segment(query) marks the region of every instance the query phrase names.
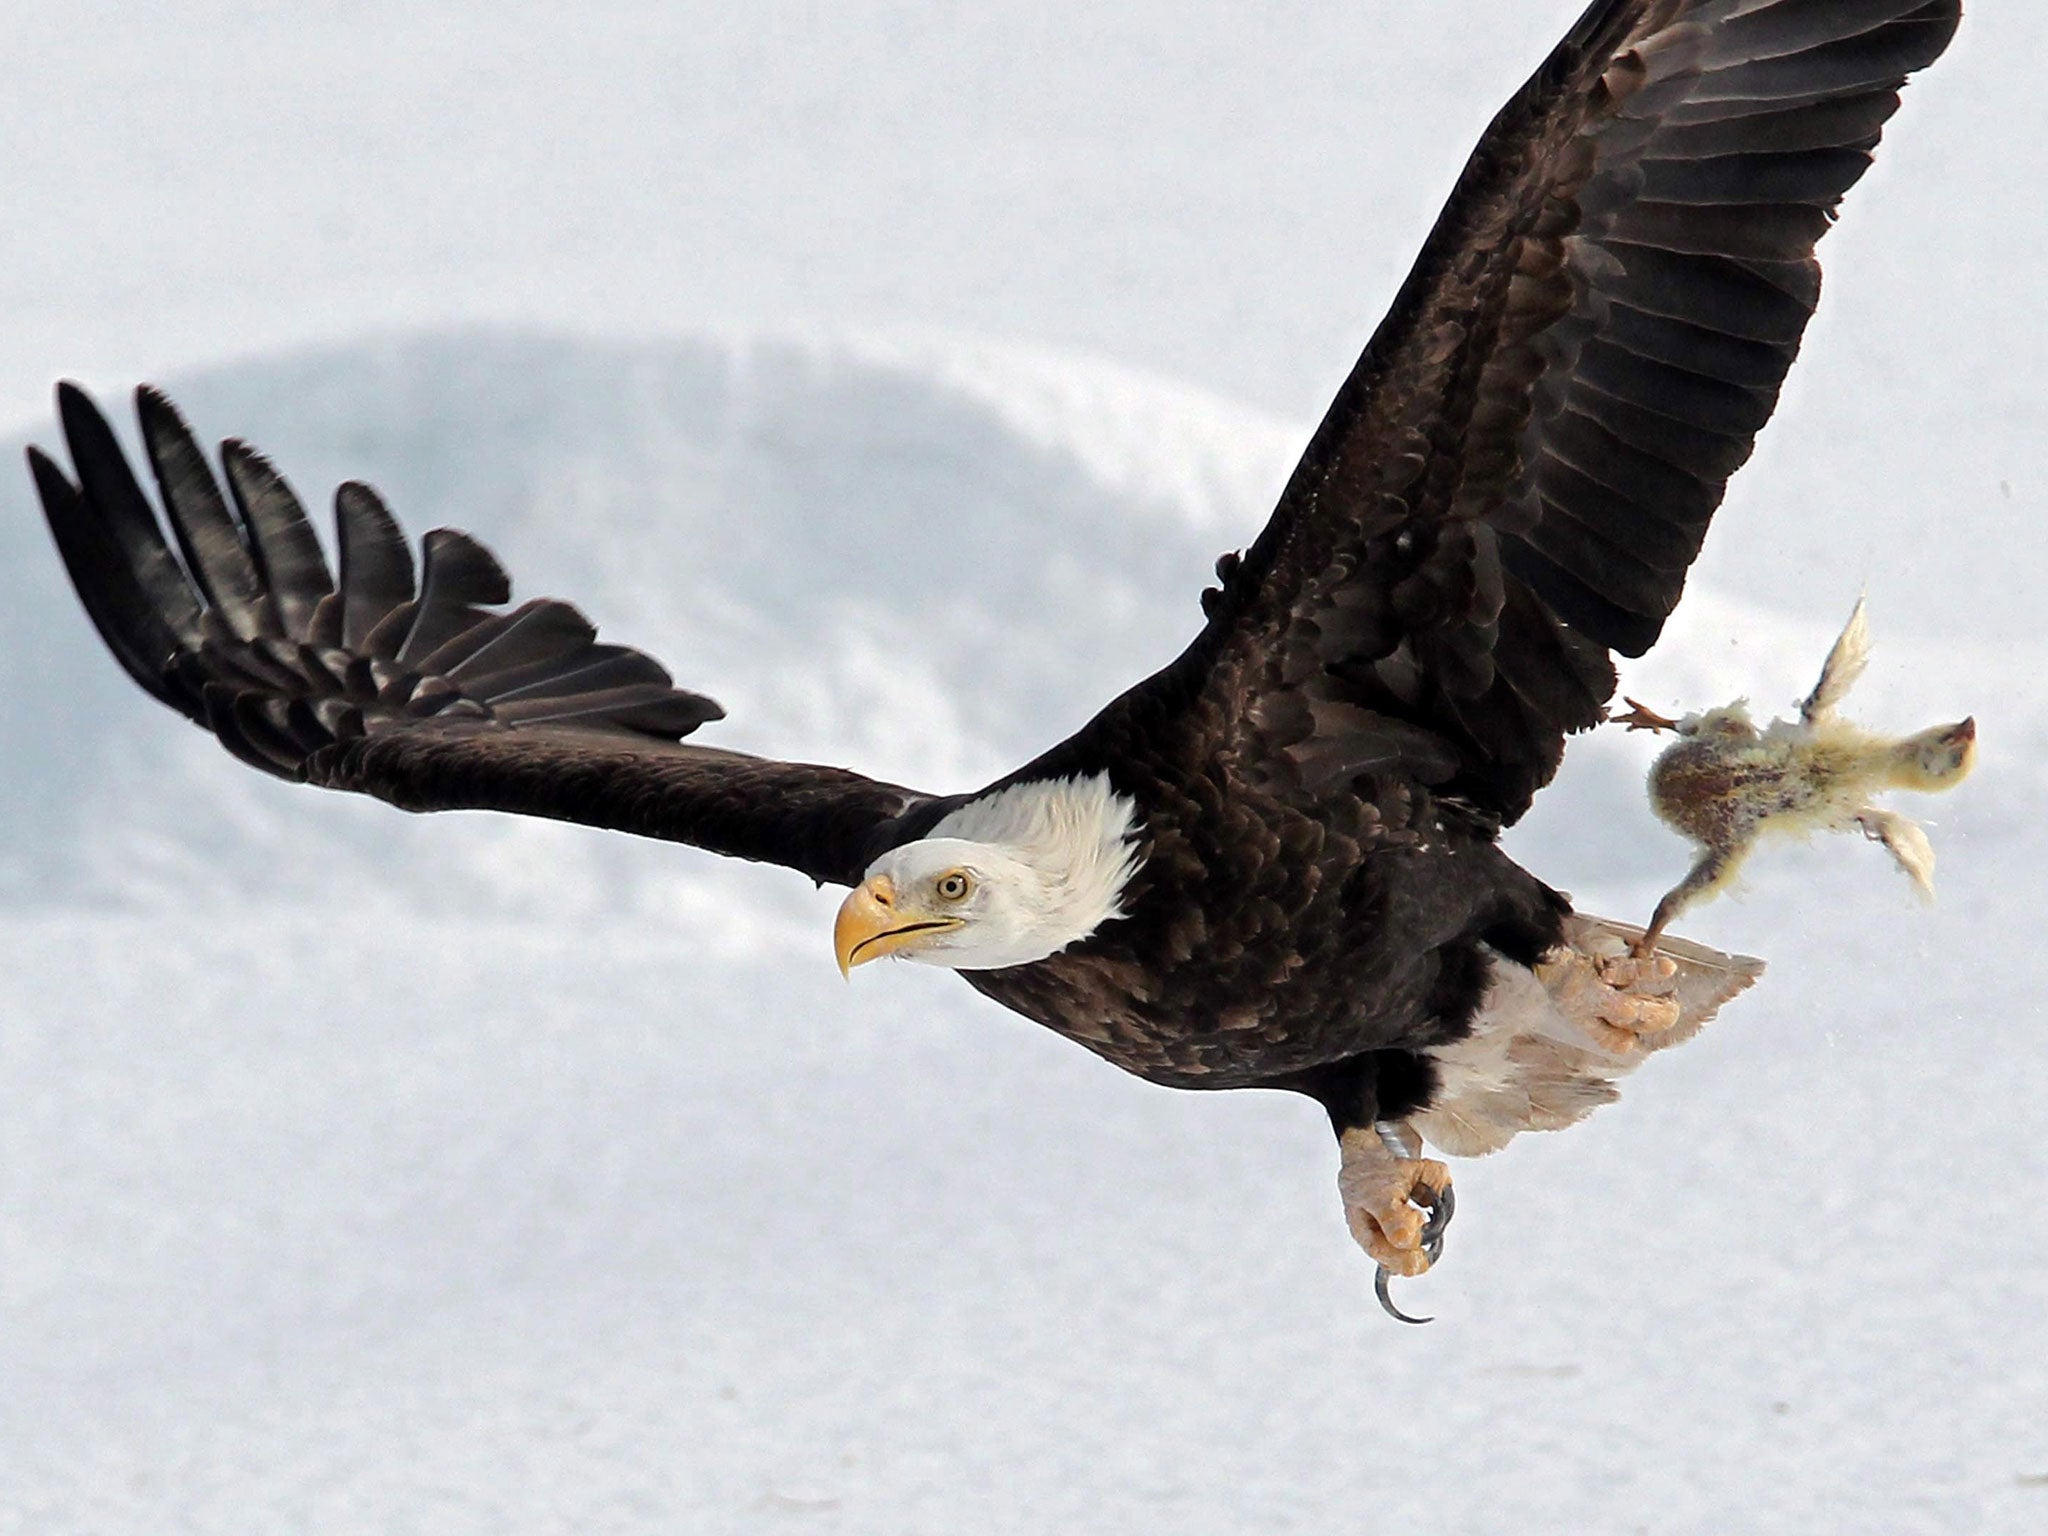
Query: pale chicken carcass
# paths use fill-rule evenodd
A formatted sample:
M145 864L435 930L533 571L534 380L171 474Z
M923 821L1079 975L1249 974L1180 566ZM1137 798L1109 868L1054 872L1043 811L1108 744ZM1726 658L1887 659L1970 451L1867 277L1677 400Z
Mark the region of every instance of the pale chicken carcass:
M1868 731L1841 717L1838 707L1869 662L1870 642L1864 602L1859 600L1796 719L1778 719L1759 729L1742 700L1674 721L1629 698L1630 711L1614 718L1629 728L1674 732L1679 738L1655 762L1648 777L1651 803L1661 819L1695 843L1700 855L1683 879L1662 898L1635 951L1646 954L1671 920L1699 900L1727 888L1761 836L1767 833L1805 836L1817 831L1858 830L1884 846L1922 894L1932 898L1934 853L1925 831L1910 818L1872 804L1872 796L1891 789L1938 793L1959 783L1975 765L1977 732L1973 717L1897 739Z

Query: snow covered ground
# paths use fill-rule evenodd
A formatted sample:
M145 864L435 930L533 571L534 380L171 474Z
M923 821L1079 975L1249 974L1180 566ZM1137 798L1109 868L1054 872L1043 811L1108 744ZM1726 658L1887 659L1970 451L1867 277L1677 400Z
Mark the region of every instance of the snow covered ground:
M1975 711L1986 741L1979 774L1930 813L1944 901L1923 910L1877 851L1847 839L1779 850L1685 931L1773 960L1766 983L1584 1126L1460 1168L1460 1219L1442 1271L1402 1293L1442 1321L1407 1330L1383 1320L1337 1210L1328 1132L1303 1102L1151 1090L918 967L835 976L825 940L834 898L788 876L572 829L396 813L262 781L132 690L97 650L17 480L0 509L0 1532L318 1531L2036 1531L2048 1520L2048 1158L2035 1131L2048 1028L2035 924L2048 794L2041 389L2038 182L2040 14L1990 6L1913 98L1827 254L1831 288L1784 409L1717 526L1693 596L1628 689L1652 703L1790 705L1866 587L1879 650L1853 712L1896 728ZM890 5L586 7L572 36L550 7L309 6L281 14L218 1L152 9L80 6L23 20L37 68L0 96L19 164L0 250L0 418L47 442L47 380L171 384L208 435L250 435L312 496L347 473L375 479L414 529L455 522L497 547L524 592L566 595L729 707L715 739L954 788L1012 764L1178 648L1213 554L1248 539L1482 121L1568 18L1543 5L979 7L970 23ZM1647 742L1603 733L1582 743L1515 847L1590 909L1639 916L1686 857L1640 804Z

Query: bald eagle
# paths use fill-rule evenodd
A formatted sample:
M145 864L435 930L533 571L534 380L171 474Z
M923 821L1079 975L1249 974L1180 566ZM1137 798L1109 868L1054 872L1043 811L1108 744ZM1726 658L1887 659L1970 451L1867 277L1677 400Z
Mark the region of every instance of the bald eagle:
M1452 1205L1449 1172L1422 1145L1465 1155L1580 1118L1648 1051L1684 1039L1759 972L1759 964L1584 916L1497 845L1558 768L1567 736L1603 720L1619 655L1639 656L1657 639L1732 474L1770 414L1819 293L1814 248L1868 162L1907 75L1938 58L1959 24L1959 0L1596 0L1484 133L1406 279L1250 547L1222 558L1193 642L1069 737L987 787L945 795L879 782L843 768L764 759L684 740L723 712L642 652L602 641L576 607L546 599L510 608L511 583L486 547L459 531L428 532L419 562L375 491L352 481L336 493L336 571L286 481L247 444L226 442L217 473L169 399L146 387L136 397L154 503L88 396L63 384L57 402L72 469L31 448L30 467L71 580L104 642L137 684L263 772L423 810L487 807L669 839L850 887L835 928L842 969L890 955L954 968L981 992L1148 1080L1181 1088L1286 1088L1320 1101L1337 1131L1346 1222L1385 1276L1421 1274L1438 1258Z

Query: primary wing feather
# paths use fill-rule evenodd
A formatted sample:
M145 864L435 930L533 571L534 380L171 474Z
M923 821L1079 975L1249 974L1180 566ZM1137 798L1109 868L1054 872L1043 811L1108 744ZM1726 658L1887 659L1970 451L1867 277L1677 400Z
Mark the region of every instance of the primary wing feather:
M468 535L441 528L426 534L418 574L400 528L373 489L351 481L336 493L338 578L293 491L261 455L239 442L225 445L226 494L177 410L155 390L137 392L142 433L177 553L104 417L80 389L59 388L59 410L77 482L38 449L29 458L50 526L82 603L115 657L142 689L212 732L241 760L284 779L370 794L411 810L486 808L538 815L694 844L716 852L788 865L820 880L850 884L931 798L834 767L776 761L687 744L680 739L723 713L709 698L674 687L667 670L643 652L599 641L594 628L572 605L542 598L503 612L512 585L493 555Z
M1869 158L1906 75L1940 55L1959 22L1958 0L1598 0L1487 130L1393 305L1311 441L1268 526L1242 560L1225 559L1206 631L1155 688L1201 702L1195 713L1266 762L1313 779L1397 767L1512 821L1557 768L1565 733L1597 722L1615 683L1610 653L1641 654L1660 634L1726 485L1770 414L1819 292L1814 247Z

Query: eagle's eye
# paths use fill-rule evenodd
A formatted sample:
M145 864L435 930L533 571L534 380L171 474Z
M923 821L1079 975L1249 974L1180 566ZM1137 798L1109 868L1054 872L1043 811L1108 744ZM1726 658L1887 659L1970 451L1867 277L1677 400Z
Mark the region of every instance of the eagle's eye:
M965 899L973 887L972 877L965 870L953 870L939 877L935 885L936 894L942 899L949 902L957 902Z

